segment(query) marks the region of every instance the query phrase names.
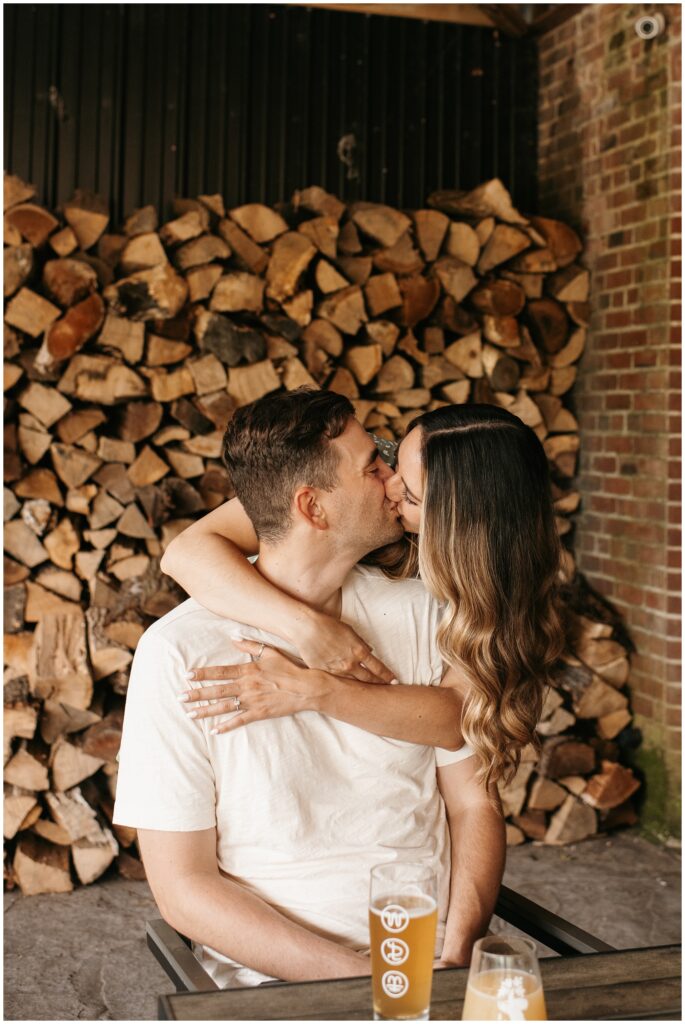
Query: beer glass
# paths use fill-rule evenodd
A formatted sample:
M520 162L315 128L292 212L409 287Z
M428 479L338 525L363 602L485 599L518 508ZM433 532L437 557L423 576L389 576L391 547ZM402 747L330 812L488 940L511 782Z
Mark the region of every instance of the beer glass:
M547 1020L541 977L534 943L531 939L502 934L488 936L476 942L473 951L462 1015L462 1020Z
M428 1020L429 1014L437 920L437 885L435 875L431 868L419 863L393 862L375 866L371 871L369 915L374 1020Z

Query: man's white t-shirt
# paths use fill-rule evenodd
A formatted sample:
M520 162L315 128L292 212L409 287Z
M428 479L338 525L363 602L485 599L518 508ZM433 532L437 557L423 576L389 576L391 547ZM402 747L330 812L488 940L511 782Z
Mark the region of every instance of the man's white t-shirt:
M274 635L216 616L191 598L157 621L142 637L134 657L127 697L113 822L143 829L181 832L216 827L218 868L288 917L327 937L359 950L368 947L367 905L370 868L377 863L402 859L432 864L439 881L439 928L437 956L441 948L449 893L449 840L443 803L436 785L436 753L431 747L384 738L313 711L257 722L229 734L210 735L219 718L192 720L177 698L188 687L187 670L209 665L245 663L249 658L232 645L231 633L262 640L290 654L297 653ZM374 653L394 670L400 683L438 684L444 671L435 640L441 609L419 580L390 581L377 569L355 566L343 585L341 618L373 646ZM267 978L206 947L199 947L202 960L220 986L256 985ZM465 746L455 753L443 752L441 764L471 756L472 748Z

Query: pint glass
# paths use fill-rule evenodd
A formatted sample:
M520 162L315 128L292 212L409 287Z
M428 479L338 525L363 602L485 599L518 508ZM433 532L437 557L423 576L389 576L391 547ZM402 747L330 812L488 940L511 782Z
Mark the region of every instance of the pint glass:
M374 1020L427 1020L429 1016L433 964L437 922L437 887L435 873L428 867L419 863L394 862L375 866L371 871L369 914Z
M477 941L474 946L462 1015L462 1020L546 1020L546 1010L535 944L530 939L509 935L491 935Z

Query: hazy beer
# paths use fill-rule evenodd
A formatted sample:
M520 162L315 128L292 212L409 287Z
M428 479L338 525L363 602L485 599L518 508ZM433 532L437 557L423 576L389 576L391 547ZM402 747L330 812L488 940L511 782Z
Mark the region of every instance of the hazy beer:
M369 916L374 1018L378 1020L404 1020L427 1019L429 1014L437 920L437 904L435 892L435 876L428 867L406 863L380 865L372 870Z
M542 987L538 979L531 975L520 971L490 970L481 973L468 983L465 999L462 1019L471 1021L488 1020L546 1020L546 1010Z
M547 1020L546 1010L541 979L534 945L530 940L513 936L489 936L475 943L461 1020L475 1021L484 1020Z

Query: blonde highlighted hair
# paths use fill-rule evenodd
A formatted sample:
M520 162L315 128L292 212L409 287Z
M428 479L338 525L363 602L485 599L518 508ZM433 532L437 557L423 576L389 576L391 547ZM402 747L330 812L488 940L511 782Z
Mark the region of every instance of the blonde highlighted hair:
M506 410L486 405L447 406L420 416L408 429L421 429L424 485L422 523L418 544L412 538L377 553L375 560L391 578L420 575L428 590L446 606L437 639L442 658L467 680L461 723L463 738L475 748L480 759L479 775L485 785L510 779L518 766L522 749L529 743L537 744L536 728L552 666L562 653L563 633L557 590L560 547L551 498L548 464L542 445L532 429Z

